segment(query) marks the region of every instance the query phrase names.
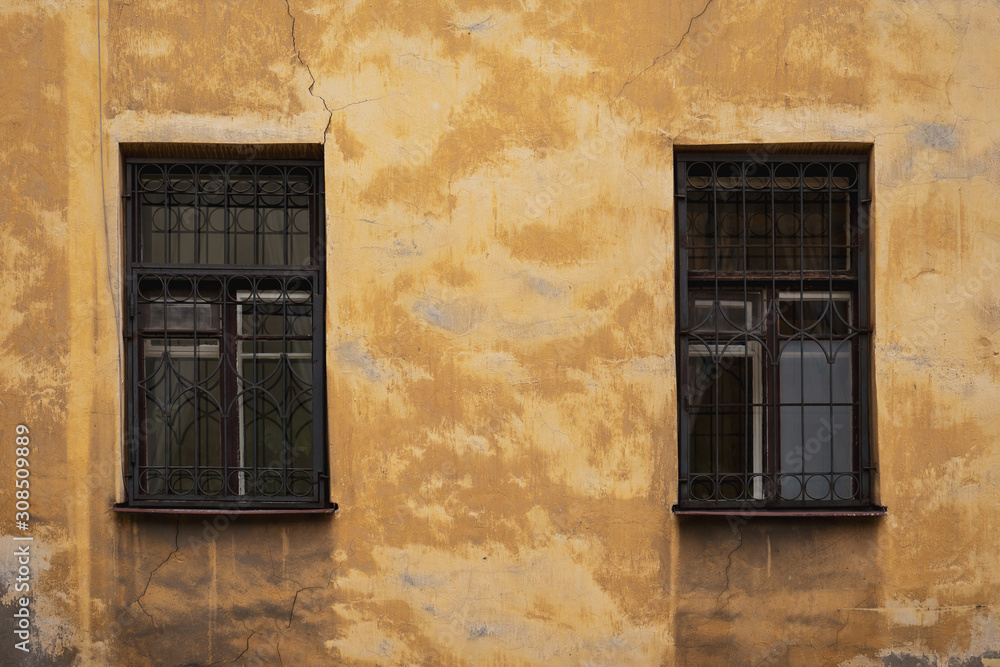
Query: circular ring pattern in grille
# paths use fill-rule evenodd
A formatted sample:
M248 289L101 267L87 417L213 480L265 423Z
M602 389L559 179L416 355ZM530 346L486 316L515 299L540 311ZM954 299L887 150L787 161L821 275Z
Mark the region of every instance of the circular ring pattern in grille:
M715 498L715 485L714 481L711 477L703 476L696 476L691 478L689 484L691 497L698 500L710 500Z

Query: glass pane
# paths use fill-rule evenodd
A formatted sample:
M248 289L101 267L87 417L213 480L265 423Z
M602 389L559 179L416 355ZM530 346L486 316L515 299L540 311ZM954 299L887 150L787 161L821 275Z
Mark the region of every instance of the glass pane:
M307 265L320 262L320 258L313 259L310 255L309 237L310 229L309 212L307 208L299 208L289 210L290 221L289 225L290 245L290 251L289 264L298 265ZM307 202L303 201L300 205L304 206Z
M140 203L142 261L164 263L224 263L286 265L317 263L319 259L310 256L309 207L316 184L311 169L303 167L256 166L237 165L224 169L217 165L145 164L139 167L135 186Z
M687 241L689 270L711 270L715 268L715 229L714 210L711 192L693 192L688 195L687 204Z
M782 336L793 336L801 332L814 337L847 336L851 331L850 295L834 293L833 298L826 294L818 293L781 295L779 299L779 331Z
M780 400L782 404L799 403L848 403L852 402L851 342L824 342L793 340L786 343L780 357L779 365ZM832 349L836 355L830 360L827 355Z
M158 194L142 195L142 203L140 215L141 219L141 237L143 241L143 251L142 260L148 262L167 262L165 247L166 212L162 204L163 196Z
M844 271L852 268L852 208L857 206L858 171L856 165L823 163L769 165L758 163L699 162L689 165L686 191L688 259L690 269L740 272L801 271Z
M745 193L746 219L746 245L747 267L748 271L771 271L773 263L772 245L773 241L772 209L769 193L751 192Z
M225 209L207 207L202 209L200 213L203 236L200 246L199 263L221 264L225 262L225 248L226 214Z
M263 264L288 264L286 243L286 227L285 212L281 209L259 209L258 214L260 218L260 231L258 238L260 244L259 255Z
M215 278L176 278L164 279L148 275L139 281L139 326L142 331L172 332L205 335L218 333L221 328L221 283Z
M780 409L781 430L779 468L781 472L779 484L780 495L786 500L799 499L813 500L846 499L853 497L857 479L854 467L852 408L847 406L785 406Z
M850 268L850 254L847 246L850 242L849 230L850 220L850 195L836 192L831 195L825 193L811 193L803 197L803 255L805 259L804 268L808 270L846 270Z
M170 226L173 233L171 239L173 243L171 248L172 252L171 261L178 263L197 263L198 259L197 246L200 239L198 232L198 210L184 202L180 202L176 196L171 196L169 212Z
M253 302L247 301L240 304L241 322L240 334L244 336L298 336L307 337L312 335L312 311L311 296L307 293L293 293L288 295L288 299L273 300L281 293L265 293L258 293L258 300Z
M291 467L302 468L311 468L313 463L312 416L313 412L312 391L302 391L293 398L289 404L288 423L288 438L290 447L287 458Z
M230 250L232 254L231 262L238 264L257 264L257 258L255 254L256 244L255 240L256 222L253 208L232 208L230 212Z
M249 467L270 468L283 468L284 425L278 400L283 396L281 391L273 393L264 389L259 389L251 384L244 384L247 389L241 395L240 408L243 427L242 465ZM281 379L273 364L268 365L259 361L253 369L244 364L245 377L251 377L255 375L262 380L277 377L279 384Z
M140 305L140 313L143 331L190 332L197 330L200 332L211 333L219 331L219 309L217 305L200 303L172 303L160 302Z
M142 396L140 407L145 460L144 466L163 466L162 473L153 478L158 490L149 487L145 491L153 493L199 494L198 467L222 466L221 429L222 406L221 401L219 347L217 342L195 343L189 340L149 339L144 342L144 363L139 385Z
M776 270L795 271L801 270L812 271L846 270L850 268L850 197L847 193L805 192L776 194L774 202L776 241Z
M240 409L242 428L241 448L244 466L257 468L255 486L257 494L294 493L304 480L295 481L295 489L284 472L290 468L310 468L312 464L312 407L311 341L248 340L241 343ZM260 471L264 470L283 471L280 475Z
M717 257L717 271L744 271L743 224L743 210L741 193L724 191L716 193L716 229L718 242Z
M761 292L738 292L720 291L717 296L714 292L704 291L693 291L689 297L689 327L701 336L747 332L763 335L765 319L763 311L763 298ZM730 335L717 338L718 342L729 341ZM745 343L744 337L737 340Z
M775 270L780 271L798 270L800 265L799 254L799 245L801 241L801 228L798 207L798 195L791 193L776 193L774 197Z
M689 377L688 394L690 406L689 420L691 472L743 472L748 470L748 453L753 447L753 407L747 404L752 395L751 360L730 354L715 360L704 351L701 355L696 351L689 357Z

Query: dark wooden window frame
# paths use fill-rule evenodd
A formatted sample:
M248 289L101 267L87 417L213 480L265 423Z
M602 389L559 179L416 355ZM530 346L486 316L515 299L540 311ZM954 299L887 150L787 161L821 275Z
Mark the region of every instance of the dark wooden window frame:
M874 503L874 458L871 449L871 360L868 234L870 204L867 154L821 155L787 152L766 154L752 146L740 152L740 147L675 152L677 355L678 389L678 500L674 513L801 516L830 515L882 515L886 510ZM829 340L850 348L851 471L838 471L833 461L837 446L830 435L830 471L807 472L805 460L795 472L782 457L781 401L779 384L783 346L798 340L803 371L806 345L824 343L803 332L804 319L792 335L782 335L781 294L798 294L800 312L805 313L805 303L822 297L829 303L823 317L830 317ZM690 376L693 357L715 354L709 365L717 376L730 346L743 352L746 367L750 367L750 348L759 350L761 396L730 404L718 402L707 407L713 416L727 409L742 411L740 433L749 433L757 413L761 432L743 436L743 451L735 472L719 464L723 430L713 431L708 439L715 465L706 472L693 463L692 415L706 407L690 402L700 386ZM811 267L800 248L797 269L779 268L781 247L776 219L779 203L797 194L797 246L813 251L806 241L804 195L826 193L826 236L826 267ZM759 298L764 307L758 326L747 325L723 336L718 329L724 302L720 294L742 293L745 314L748 298ZM764 238L770 239L770 259L764 252L755 259L750 254L761 250L750 242L748 194L768 210ZM709 210L712 230L699 237L689 235L688 201L700 195L701 210ZM707 293L714 332L705 334L692 319L692 297ZM846 238L835 242L833 207L837 197L850 203ZM724 200L736 208L737 231L724 242L719 219ZM847 293L851 319L839 337L833 334L835 309ZM829 389L829 411L844 409L834 398L833 379L837 355L830 352ZM807 402L804 375L800 390L801 421L805 432ZM788 174L798 170L795 186L786 178L778 188L778 165ZM784 445L805 454L807 437ZM806 187L806 168L814 175L826 172L826 183L815 177ZM749 463L756 449L760 450L760 469ZM854 172L857 180L834 179L834 173L847 174ZM801 483L801 492L793 494L796 475ZM742 387L744 397L752 390Z
M325 212L322 161L165 158L143 157L124 160L123 210L125 215L127 319L125 335L127 391L125 502L115 507L120 511L239 512L255 513L330 512L337 506L330 502L325 415L325 247L323 239ZM187 419L183 439L167 424L159 461L150 461L146 402L155 399L150 383L147 351L162 344L161 365L176 372L173 349L191 348L195 378L178 375L194 396L194 420ZM196 224L185 258L170 250L170 206L187 207ZM143 208L155 209L162 200L164 221L158 258L144 249ZM210 253L207 206L221 212L221 246ZM208 380L199 378L199 362L213 357L201 349L216 350L215 388L205 391ZM160 169L164 175L161 194L154 192L140 176ZM269 360L275 368L271 378L258 378L256 369ZM262 396L275 407L265 416L252 402ZM216 423L198 413L201 404L215 406ZM171 465L171 452L181 451L192 460ZM199 443L201 432L213 432L214 445ZM197 174L189 184L168 172ZM247 262L246 248L252 248L253 261ZM252 220L252 231L241 228Z

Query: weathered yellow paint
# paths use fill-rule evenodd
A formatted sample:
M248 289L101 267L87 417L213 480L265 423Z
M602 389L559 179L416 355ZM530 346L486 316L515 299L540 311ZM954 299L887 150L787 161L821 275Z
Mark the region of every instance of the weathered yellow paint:
M32 431L33 657L43 664L524 664L992 664L1000 659L1000 413L1000 234L996 218L1000 172L1000 8L993 2L868 0L753 2L731 0L422 2L42 2L8 2L0 11L5 104L0 125L3 219L0 272L5 304L0 313L0 526L13 536L13 427L24 422ZM121 380L122 239L120 206L121 143L321 143L327 177L327 364L332 496L342 506L335 518L216 520L122 516L107 511L122 494L123 387ZM677 494L672 167L674 145L852 143L872 146L876 436L883 520L680 520L669 512ZM4 547L2 614L13 606L11 549ZM0 650L4 664L22 659L6 632Z

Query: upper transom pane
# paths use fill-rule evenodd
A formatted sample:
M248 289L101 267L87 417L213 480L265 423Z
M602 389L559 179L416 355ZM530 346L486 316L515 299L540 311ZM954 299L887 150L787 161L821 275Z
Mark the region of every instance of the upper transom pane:
M316 197L322 190L321 173L318 167L298 164L253 164L159 163L154 162L135 165L133 192L138 199L140 219L139 261L150 263L237 265L283 265L300 266L318 263L311 240Z

